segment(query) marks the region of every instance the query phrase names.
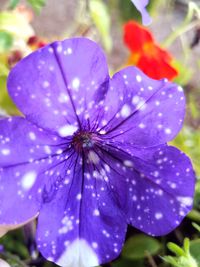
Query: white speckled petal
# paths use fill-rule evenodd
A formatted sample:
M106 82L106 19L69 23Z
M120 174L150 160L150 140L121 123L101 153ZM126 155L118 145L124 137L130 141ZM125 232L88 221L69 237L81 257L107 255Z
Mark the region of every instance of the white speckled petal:
M179 150L167 146L166 142L172 140L181 128L185 111L185 101L182 88L165 80L152 80L135 67L126 68L109 79L105 57L98 45L85 38L73 38L51 44L26 57L13 68L8 79L8 88L11 96L25 116L0 120L0 226L13 226L21 224L38 215L37 240L38 248L45 258L65 267L90 267L112 261L118 256L122 248L128 223L151 235L161 235L173 230L190 210L192 206L194 190L194 174L190 160Z
M63 144L63 140L38 128L23 118L19 117L15 117L11 118L0 120L0 200L0 225L10 225L14 226L25 222L38 214L43 198L47 198L46 192L50 190L58 180L61 180L63 172L63 162L67 155L67 140L65 140L65 144Z
M173 139L182 127L185 111L185 100L182 88L173 83L167 82L165 79L160 81L154 80L148 77L138 69L134 67L129 67L117 73L113 76L104 106L105 111L104 118L101 122L100 131L104 130L108 138L112 139L115 142L123 142L138 147L148 147L163 144Z
M101 105L99 104L107 90L109 77L105 56L99 46L95 43L85 38L74 38L59 42L55 42L42 48L20 61L12 70L8 78L8 89L11 96L18 107L26 117L29 120L41 127L58 133L62 136L64 134L73 135L72 128L76 130L78 126L81 127L88 126L88 120L93 121L98 116Z
M110 189L109 185L104 179L98 178L98 171L93 169L93 165L85 166L80 166L79 158L71 172L72 183L67 187L60 188L52 201L42 206L38 222L37 239L38 248L46 258L62 266L77 267L89 267L98 265L110 261L118 256L121 250L124 241L127 224L122 212L119 208Z
M21 117L13 117L11 118L1 119L0 122L0 168L5 167L14 166L18 164L30 163L34 162L39 159L43 158L47 158L51 155L56 155L59 147L60 150L62 147L66 149L66 147L63 143L63 139L50 133L43 130L44 129L39 128L25 119ZM67 143L67 140L64 141Z
M162 146L149 149L131 149L129 146L129 152L124 154L116 149L109 155L114 155L109 157L104 156L104 160L107 161L107 164L112 166L112 157L119 158L118 162L112 168L116 172L115 176L109 174L108 178L113 186L113 190L118 193L120 201L124 206L124 210L127 214L128 223L129 223L148 234L153 235L163 235L168 233L178 226L183 219L192 208L193 202L195 183L195 176L192 165L188 157L183 153L174 147L166 146ZM123 194L128 195L128 200L124 199ZM128 156L131 151L134 156ZM123 193L121 192L121 188L124 188ZM124 187L121 183L124 182ZM123 204L127 202L126 206ZM127 193L124 192L125 189Z

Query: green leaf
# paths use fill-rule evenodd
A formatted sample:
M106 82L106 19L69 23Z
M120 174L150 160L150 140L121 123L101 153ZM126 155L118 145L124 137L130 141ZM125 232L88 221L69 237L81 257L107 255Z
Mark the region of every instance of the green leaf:
M7 262L11 267L29 267L22 261L21 261L19 257L15 255L10 254L12 253L5 252L7 253L3 253L1 256L1 258Z
M11 9L15 9L17 5L18 5L20 0L10 0L9 3L9 8Z
M195 259L200 266L200 239L197 239L195 240L190 241L190 252L191 254Z
M165 261L176 267L197 267L197 263L194 257L191 255L189 250L190 246L190 240L187 238L185 238L184 241L183 248L180 247L174 243L171 243L171 242L167 244L168 248L177 256L164 256L163 259Z
M161 249L161 245L159 241L156 239L142 234L138 234L129 239L128 240L125 244L125 245L122 252L122 257L135 260L137 259L141 259L145 257L145 253L147 252L151 255L155 255Z
M184 246L184 250L187 254L188 252L189 254L190 242L189 238L185 238L184 241L183 248Z
M2 53L8 51L12 46L13 42L13 38L11 34L5 31L0 31L0 53Z
M9 72L9 70L6 64L0 61L0 76L7 76Z
M101 35L103 44L105 48L108 52L110 52L112 48L112 41L110 31L110 17L106 4L101 0L90 0L89 3L89 8L91 17L98 30Z
M196 100L196 95L192 94L189 94L188 99L189 100L188 103L189 109L191 114L194 119L197 119L199 116L199 109L198 105L199 105L197 98Z
M174 243L170 242L167 244L168 249L178 256L184 256L185 254L184 250L180 247Z
M197 177L200 177L200 166L199 162L200 154L200 148L199 150L200 144L200 135L198 130L195 130L191 128L188 126L184 126L179 134L171 143L172 145L176 146L181 150L190 156L194 165L195 170L197 174ZM199 196L198 198L200 201L200 183L198 189L196 192L197 192Z
M27 0L27 1L31 6L37 13L40 13L41 9L46 5L46 1L48 0Z
M0 244L2 244L5 252L9 252L9 253L18 255L20 258L25 259L29 258L29 253L27 248L23 241L22 243L23 238L23 234L21 229L18 229L14 231L8 233L0 239Z
M192 70L187 67L189 66L186 66L177 60L173 60L173 62L172 62L174 67L178 70L179 74L173 81L183 86L187 84L191 78L193 73L192 74Z
M162 257L163 260L168 263L172 265L172 266L179 267L180 267L177 262L176 258L175 258L171 256L166 256Z
M195 229L200 232L200 225L197 224L193 222L192 224Z
M198 222L200 222L200 212L194 209L191 211L190 212L187 216L187 218L189 218L191 220ZM196 193L195 196L195 201L197 198L197 205L195 206L198 206L199 200L198 191L194 192Z
M6 83L7 77L5 76L0 76L0 109L2 109L8 113L12 115L18 115L20 114L15 105L8 94L7 89Z
M118 260L114 262L113 262L111 266L114 267L131 267L135 266L140 267L144 267L144 265L143 261L139 260L141 261L136 261L124 259L120 259Z

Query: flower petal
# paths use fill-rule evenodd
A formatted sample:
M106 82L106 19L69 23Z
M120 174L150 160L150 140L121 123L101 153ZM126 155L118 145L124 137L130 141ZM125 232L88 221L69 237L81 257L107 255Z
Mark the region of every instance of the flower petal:
M106 134L107 137L115 142L128 142L137 147L148 147L163 144L173 139L182 127L185 111L185 100L182 88L165 80L156 81L148 77L135 67L128 67L114 75L110 83L110 88L108 92L106 100L104 104L105 108L105 114L98 132Z
M56 42L38 50L22 60L12 70L8 79L8 88L10 95L21 111L25 114L27 119L35 123L41 127L58 133L62 136L72 135L78 126L82 126L84 120L86 121L91 116L90 120L99 111L99 103L107 90L107 84L109 77L105 57L98 45L86 38L74 38L68 39L62 42Z
M144 45L150 43L154 42L153 36L152 35L150 31L149 31L144 27L138 23L134 21L128 21L124 26L124 42L127 46L134 54L138 52L142 53Z
M154 56L156 57L152 57L147 54L142 54L139 60L138 61L137 65L145 74L154 79L157 79L166 78L170 80L173 80L178 74L178 72L172 64L172 60L167 52L163 50L158 47L155 47L157 55Z
M139 173L136 178L136 189L134 197L133 196L132 206L130 206L129 217L130 223L134 226L147 233L153 235L163 235L168 233L178 226L183 219L192 208L195 184L195 177L192 165L188 157L180 151L174 147L163 146L163 147L147 150L146 153L141 153L141 159L134 159L134 167Z
M36 217L39 211L41 201L41 197L38 191L42 185L37 177L38 173L41 172L40 166L34 166L31 164L28 164L15 167L9 167L4 169L0 168L0 202L1 200L0 209L0 225L5 226L14 227L20 224L22 224L34 217Z
M23 118L16 117L0 120L0 225L6 225L10 227L15 227L16 225L24 223L38 214L41 203L46 196L43 196L58 180L52 181L53 175L57 174L60 178L63 171L63 162L66 156L67 150L67 139L63 145L64 141L56 136L49 134L33 125Z
M121 212L112 198L109 187L104 180L95 178L96 172L92 166L87 167L84 162L82 167L78 159L76 165L70 175L73 183L60 189L57 193L52 201L44 204L41 210L38 223L37 238L38 247L42 254L48 259L62 266L71 267L80 266L84 267L95 266L111 260L119 255L124 241L127 224Z
M152 21L151 17L149 16L148 12L147 12L145 7L148 5L149 1L147 0L131 0L141 14L142 16L142 20L144 25L149 25Z
M9 167L14 166L20 164L31 163L35 161L43 158L47 158L58 153L58 149L64 148L63 143L63 139L57 136L51 134L36 126L25 119L21 117L12 117L0 120L0 167Z
M107 148L104 150L104 154L100 156L104 163L104 172L100 172L99 176L109 181L109 185L119 206L126 215L128 224L131 224L142 231L151 235L164 235L176 228L191 209L192 208L195 184L195 177L191 162L187 156L177 149L166 145L148 149L139 149L131 148L128 144L127 147L118 145L118 148L114 148L111 144L107 144Z

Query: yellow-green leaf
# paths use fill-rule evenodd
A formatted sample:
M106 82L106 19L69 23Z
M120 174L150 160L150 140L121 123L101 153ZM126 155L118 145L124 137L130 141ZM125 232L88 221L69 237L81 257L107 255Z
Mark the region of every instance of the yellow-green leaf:
M9 114L14 115L18 115L20 114L15 105L8 94L6 84L7 77L5 76L0 76L0 109L1 109L5 111Z
M101 35L103 44L105 48L108 52L111 51L112 47L112 41L110 33L110 27L111 21L110 23L110 18L106 4L101 0L90 0L89 3L90 14L92 19L98 30Z
M32 28L29 24L24 16L15 12L11 11L5 11L0 13L0 31L2 31L10 33L14 38L18 38L26 40L31 36L34 35L34 32Z

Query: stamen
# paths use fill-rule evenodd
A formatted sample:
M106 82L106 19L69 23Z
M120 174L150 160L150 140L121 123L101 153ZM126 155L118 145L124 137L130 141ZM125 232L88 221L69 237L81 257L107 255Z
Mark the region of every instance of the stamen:
M82 131L76 133L73 138L72 141L72 145L78 153L84 150L89 150L93 148L95 143L96 140L97 142L97 135L94 133Z

